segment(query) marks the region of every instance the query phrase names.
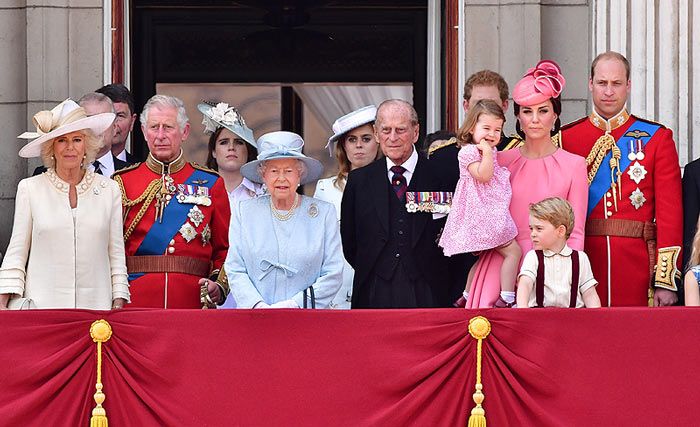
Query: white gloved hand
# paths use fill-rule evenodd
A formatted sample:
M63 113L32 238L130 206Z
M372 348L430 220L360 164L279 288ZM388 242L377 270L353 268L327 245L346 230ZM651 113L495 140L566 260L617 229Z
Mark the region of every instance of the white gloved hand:
M290 299L291 300L285 300L274 303L270 305L270 308L299 308L299 307L296 303L296 302Z

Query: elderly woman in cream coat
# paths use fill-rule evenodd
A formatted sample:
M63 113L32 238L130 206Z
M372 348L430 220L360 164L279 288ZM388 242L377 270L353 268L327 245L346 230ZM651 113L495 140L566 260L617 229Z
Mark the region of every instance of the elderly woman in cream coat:
M0 272L0 309L31 304L38 308L73 308L100 309L121 308L130 296L128 287L122 230L121 194L115 182L89 169L101 145L100 134L111 128L115 117L114 113L103 113L90 116L72 100L68 99L49 111L41 111L33 117L38 132L28 132L19 137L33 139L19 151L21 157L41 157L48 170L44 173L21 181L18 186L12 235Z
M326 146L332 156L334 155L338 162L338 175L323 179L317 182L314 198L332 203L336 210L338 221L340 223L340 207L347 177L350 171L367 165L381 156L381 151L374 135L373 125L376 118L376 108L373 104L360 108L337 119L332 126L334 134L330 137ZM343 278L341 288L331 303L331 308L342 309L350 309L354 271L348 262L344 260Z
M335 210L331 204L297 194L298 185L317 180L322 170L321 163L302 154L303 140L298 134L280 131L262 135L258 141L260 152L257 160L248 163L241 168L242 174L253 182L264 183L269 195L243 201L234 208L229 233L230 246L225 266L233 298L238 308L327 308L340 287L343 265L341 243Z

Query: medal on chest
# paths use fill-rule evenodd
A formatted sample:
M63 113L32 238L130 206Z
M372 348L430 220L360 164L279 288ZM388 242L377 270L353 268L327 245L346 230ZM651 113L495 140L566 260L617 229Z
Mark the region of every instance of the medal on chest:
M437 213L445 214L449 213L452 201L452 192L406 192L406 205L407 212L412 213L418 212Z
M209 206L211 205L211 200L209 192L209 188L203 186L184 184L177 184L177 194L176 198L179 203L196 204L196 205Z

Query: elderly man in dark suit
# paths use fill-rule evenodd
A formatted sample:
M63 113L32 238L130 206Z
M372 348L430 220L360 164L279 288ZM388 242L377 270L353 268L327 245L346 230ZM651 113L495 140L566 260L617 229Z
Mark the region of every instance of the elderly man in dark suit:
M406 201L407 192L417 198L424 192L432 192L437 197L446 188L428 166L427 159L418 153L414 146L420 133L417 115L411 104L401 100L388 100L379 105L374 131L385 157L350 173L343 196L341 208L341 235L345 257L355 270L352 301L352 308L410 308L447 306L447 290L449 279L446 260L436 242L438 234L444 224L444 218L434 219L437 215L428 211L409 212Z

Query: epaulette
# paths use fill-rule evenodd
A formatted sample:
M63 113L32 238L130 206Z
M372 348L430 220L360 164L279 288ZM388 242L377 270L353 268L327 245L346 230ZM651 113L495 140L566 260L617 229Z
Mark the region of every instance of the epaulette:
M658 122L647 119L641 118L635 115L630 115L633 117L637 120L640 121L655 125L659 126L662 128L666 128L666 126Z
M456 137L453 137L441 144L435 145L436 146L431 146L428 151L428 157L434 153L436 151L443 148L457 143L457 141Z
M199 163L193 162L189 162L191 166L195 169L203 171L214 175L219 176L218 172L214 170L198 164Z
M135 169L140 166L141 162L137 162L130 165L115 171L112 176L114 177L115 176L126 172L131 170Z
M516 148L524 144L524 140L518 135L514 134L509 137L510 138L508 142L505 146L502 151L506 151L511 149Z
M561 130L567 129L576 125L587 120L588 120L588 116L585 116L579 119L561 126Z
M515 148L517 148L523 145L525 141L519 135L515 134L510 137L511 138L502 151L506 151ZM561 147L560 136L562 132L559 132L551 137L552 144L558 147Z

